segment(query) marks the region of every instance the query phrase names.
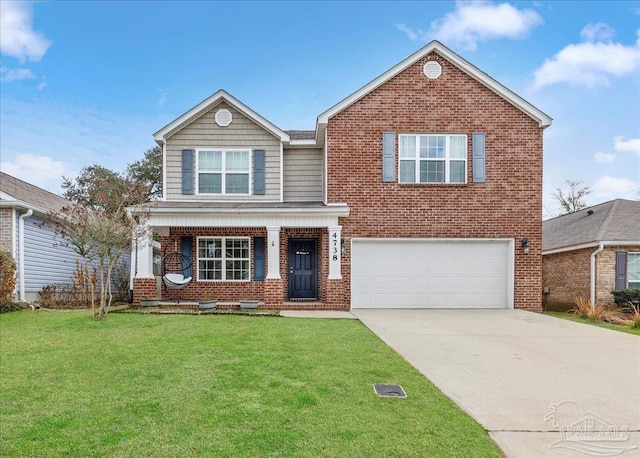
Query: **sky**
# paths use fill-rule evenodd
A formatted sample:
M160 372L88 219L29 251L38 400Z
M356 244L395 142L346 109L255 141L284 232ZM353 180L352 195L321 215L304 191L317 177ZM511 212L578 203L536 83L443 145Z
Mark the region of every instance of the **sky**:
M436 39L555 119L544 135L544 216L557 215L558 207L552 193L558 188L567 191L567 180L578 181L592 190L586 201L591 205L617 198L640 199L640 1L494 1L350 2L83 1L1 2L0 7L0 170L58 194L62 176L74 178L83 167L96 163L120 172L154 146L152 134L218 90L222 88L282 129L314 129L318 115L422 47Z

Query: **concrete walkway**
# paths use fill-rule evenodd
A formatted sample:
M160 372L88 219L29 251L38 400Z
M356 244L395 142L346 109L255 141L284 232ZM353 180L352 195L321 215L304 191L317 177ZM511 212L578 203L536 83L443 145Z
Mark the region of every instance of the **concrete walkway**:
M280 315L285 317L302 318L318 318L341 319L357 319L352 313L346 311L342 311L308 310L310 311L302 310L280 310Z
M619 455L623 457L640 457L640 337L628 334L519 310L353 310L354 314L370 329L415 367L485 428L508 457L575 457ZM585 425L593 424L594 434L582 434ZM562 435L561 428L573 428L574 435Z

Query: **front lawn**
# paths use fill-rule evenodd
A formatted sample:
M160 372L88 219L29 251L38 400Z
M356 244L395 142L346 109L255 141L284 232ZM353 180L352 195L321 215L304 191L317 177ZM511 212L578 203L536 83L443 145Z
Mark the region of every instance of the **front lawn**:
M582 323L601 327L614 330L628 333L636 335L640 335L640 328L633 328L629 325L622 325L603 322L597 322L591 321L585 318L580 317L572 313L568 312L561 312L547 311L542 313L547 315Z
M378 456L502 456L485 431L357 320L312 320L270 317L110 314L106 321L93 321L86 312L26 311L0 315L0 456L143 456L147 457L184 456L293 456L297 457ZM373 382L402 384L408 399L384 399L373 394Z

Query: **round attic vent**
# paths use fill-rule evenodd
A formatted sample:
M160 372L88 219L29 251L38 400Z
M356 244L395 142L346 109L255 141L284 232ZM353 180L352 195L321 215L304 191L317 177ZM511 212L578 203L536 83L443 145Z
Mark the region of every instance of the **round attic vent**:
M230 111L226 109L221 109L216 112L215 116L215 120L217 124L221 127L225 127L231 124L232 120L232 115Z
M442 72L442 68L440 64L438 62L434 61L429 61L424 65L423 70L425 75L430 79L434 79L438 78L441 74Z

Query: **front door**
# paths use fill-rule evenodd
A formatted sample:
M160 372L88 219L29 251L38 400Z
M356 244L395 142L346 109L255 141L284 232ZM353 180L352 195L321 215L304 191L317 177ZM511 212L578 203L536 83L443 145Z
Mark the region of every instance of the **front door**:
M317 299L317 239L289 239L289 297L292 299Z

